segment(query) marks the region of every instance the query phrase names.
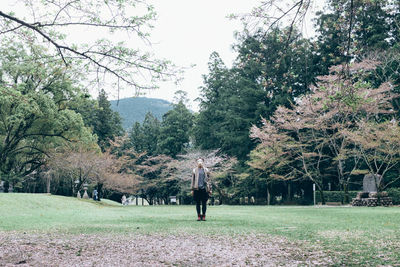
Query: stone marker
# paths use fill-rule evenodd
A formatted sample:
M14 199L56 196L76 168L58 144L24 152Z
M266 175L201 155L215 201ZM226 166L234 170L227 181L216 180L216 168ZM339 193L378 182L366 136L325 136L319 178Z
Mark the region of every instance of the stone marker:
M85 189L84 193L82 197L84 199L89 199L89 196L86 189Z
M357 197L352 199L352 206L364 206L373 207L381 205L382 206L389 206L393 205L392 200L388 195L387 192L382 192L378 193L378 188L382 179L381 175L366 174L363 179L363 192L358 192Z
M381 180L381 176L379 175L368 174L364 176L363 181L363 192L377 192L377 186L379 186Z

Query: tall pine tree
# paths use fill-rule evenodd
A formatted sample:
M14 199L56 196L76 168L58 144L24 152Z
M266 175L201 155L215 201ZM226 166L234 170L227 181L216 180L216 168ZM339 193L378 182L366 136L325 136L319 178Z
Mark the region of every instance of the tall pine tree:
M95 113L95 119L93 127L93 132L97 135L99 145L102 149L104 151L109 144L109 140L114 138L116 136L120 136L123 132L121 120L119 114L111 109L111 105L107 98L106 92L103 90L101 90L98 97L98 107Z
M174 157L180 153L184 151L185 146L189 144L190 138L190 134L193 123L193 115L183 102L183 101L178 102L180 103L175 104L173 109L164 114L162 123L161 124L161 130L159 138L158 147L159 153Z

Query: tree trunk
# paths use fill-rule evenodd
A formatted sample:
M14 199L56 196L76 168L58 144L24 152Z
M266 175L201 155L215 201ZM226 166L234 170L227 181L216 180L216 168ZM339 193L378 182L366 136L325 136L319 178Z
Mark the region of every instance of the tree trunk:
M100 201L102 196L101 192L102 192L103 183L98 183L97 186L98 195L98 199L96 200Z
M348 185L344 183L343 185L344 197L344 201L343 199L344 203L342 204L346 204L350 202L350 199L348 189Z
M51 176L52 175L48 174L46 176L46 190L47 194L50 194Z
M318 186L318 191L319 189L321 199L322 205L325 205L325 200L322 188Z
M270 192L268 184L267 185L267 204L269 207L270 203Z

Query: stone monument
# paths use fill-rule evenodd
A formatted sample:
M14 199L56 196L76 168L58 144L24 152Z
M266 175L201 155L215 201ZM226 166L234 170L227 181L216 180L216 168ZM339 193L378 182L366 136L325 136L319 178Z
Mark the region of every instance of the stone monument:
M381 180L381 176L380 175L376 175L368 174L364 176L363 181L363 192L378 192L378 188L380 184Z
M377 193L382 179L381 175L366 174L363 179L363 191L357 193L357 197L352 199L352 206L366 206L370 207L381 206L392 206L392 200L385 191Z
M86 182L84 185L83 183L84 194L82 196L83 199L89 199L90 198L87 192L88 186L88 185Z
M90 198L87 192L87 188L86 190L85 188L84 193L82 197L84 199L89 199Z

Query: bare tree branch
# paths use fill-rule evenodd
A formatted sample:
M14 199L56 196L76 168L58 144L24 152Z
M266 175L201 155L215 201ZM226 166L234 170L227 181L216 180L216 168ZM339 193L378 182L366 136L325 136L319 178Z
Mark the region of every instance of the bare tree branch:
M150 22L156 18L152 7L139 0L114 0L99 2L88 0L62 0L58 1L46 0L35 2L28 2L33 22L20 18L12 13L8 13L1 10L0 15L6 22L0 34L14 34L28 45L41 42L37 37L41 38L50 44L56 53L53 57L60 58L69 69L79 68L76 63L81 64L91 73L104 73L104 80L113 85L120 84L135 88L136 92L141 90L157 88L157 82L172 79L178 81L182 70L177 68L170 62L166 60L155 59L153 55L129 48L122 42L114 42L108 37L98 40L93 45L87 44L74 45L61 34L63 30L79 27L95 31L97 35L102 33L99 29L106 29L110 34L124 32L128 34L133 33L148 46L150 45L148 30L152 28ZM136 16L130 15L134 7L144 14ZM29 35L26 30L32 31L35 35ZM85 79L93 79L87 75Z

